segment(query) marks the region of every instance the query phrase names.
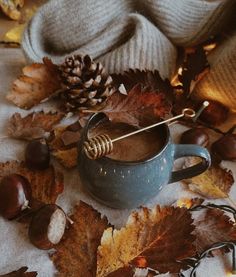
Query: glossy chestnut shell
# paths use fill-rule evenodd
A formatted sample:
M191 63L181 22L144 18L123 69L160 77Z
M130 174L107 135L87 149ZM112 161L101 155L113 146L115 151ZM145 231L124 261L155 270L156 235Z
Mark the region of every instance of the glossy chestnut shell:
M213 153L214 154L219 158L223 160L236 160L236 134L226 134L226 135L222 137L218 140L213 143L211 149Z
M13 174L6 176L1 180L0 185L0 213L4 218L8 219L12 219L19 215L23 210L27 208L30 202L32 197L32 193L31 186L27 179L24 177L18 174Z
M210 101L209 99L209 106L204 109L199 117L202 121L214 126L225 122L227 120L229 112L229 109L218 101Z
M185 144L196 144L205 147L208 145L209 141L209 136L205 129L203 128L195 128L185 131L182 135L180 141L180 143Z
M31 169L35 169L42 170L48 168L50 163L50 151L48 146L45 140L36 140L29 142L26 148L25 153L25 160L27 167Z
M66 225L66 216L63 210L58 206L54 204L48 204L39 209L33 217L30 224L28 233L31 243L40 249L44 249L44 250L52 248L55 244L59 243L64 233Z

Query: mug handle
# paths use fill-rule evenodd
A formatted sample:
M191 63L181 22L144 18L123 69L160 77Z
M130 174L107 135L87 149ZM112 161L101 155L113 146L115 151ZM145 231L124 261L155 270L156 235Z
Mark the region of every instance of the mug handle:
M169 182L167 183L172 183L185 179L193 177L202 173L210 166L211 162L211 158L209 153L207 149L197 145L185 144L173 144L174 148L174 159L176 159L187 156L196 156L202 158L202 161L199 163L190 167L176 171L172 171Z

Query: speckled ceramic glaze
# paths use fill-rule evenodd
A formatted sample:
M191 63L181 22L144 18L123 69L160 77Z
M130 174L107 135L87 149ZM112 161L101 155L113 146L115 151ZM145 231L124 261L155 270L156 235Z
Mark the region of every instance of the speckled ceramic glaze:
M82 147L83 143L87 138L88 130L102 119L104 118L104 114L96 114L91 117L84 129L81 142L79 146L79 170L81 179L83 184L86 189L94 198L108 206L116 208L133 208L143 204L158 193L162 189L163 185L198 175L207 169L210 164L210 156L207 150L202 147L194 145L176 145L171 143L169 131L167 125L162 125L158 127L161 133L165 138L165 143L162 148L158 153L154 153L152 157L148 159L136 162L119 161L104 157L94 160L87 158ZM200 163L191 167L174 172L172 170L174 160L184 156L197 156L203 158Z

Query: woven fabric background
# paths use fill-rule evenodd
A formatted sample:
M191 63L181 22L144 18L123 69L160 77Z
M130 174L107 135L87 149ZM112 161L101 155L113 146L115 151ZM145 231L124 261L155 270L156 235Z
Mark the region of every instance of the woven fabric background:
M136 0L83 0L51 0L41 8L30 23L24 35L22 43L26 55L30 61L41 61L42 57L48 56L57 62L61 62L65 56L73 54L90 54L94 59L98 59L103 62L110 73L121 72L130 68L148 69L153 70L157 68L163 78L172 78L176 71L177 47L181 46L185 47L197 45L210 37L226 30L229 26L229 22L235 17L236 9L236 0L230 0ZM234 34L210 58L210 63L213 69L207 78L202 81L196 91L196 97L211 98L222 102L236 111L236 84L235 80L236 50L236 38ZM236 28L236 21L230 24L230 28Z

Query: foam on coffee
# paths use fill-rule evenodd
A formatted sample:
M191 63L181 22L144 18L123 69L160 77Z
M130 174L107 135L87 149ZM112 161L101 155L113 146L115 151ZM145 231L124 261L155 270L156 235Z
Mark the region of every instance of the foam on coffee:
M162 135L160 133L160 128L154 128L147 131L144 131L118 141L114 142L114 147L113 152L106 156L115 160L130 161L137 161L147 159L151 157L160 151L164 144L164 140ZM116 138L136 130L136 128L127 124L123 123L113 123L106 119L99 122L99 123L89 130L88 137L90 138L99 135L103 134L107 134L112 139Z

